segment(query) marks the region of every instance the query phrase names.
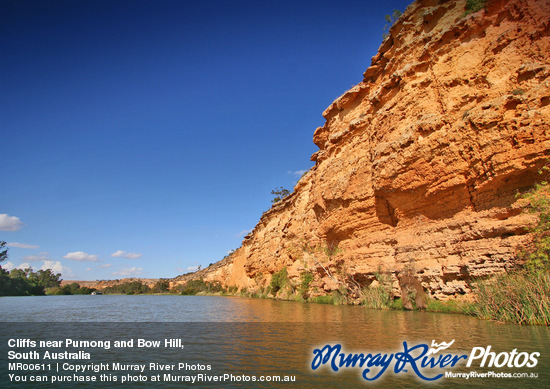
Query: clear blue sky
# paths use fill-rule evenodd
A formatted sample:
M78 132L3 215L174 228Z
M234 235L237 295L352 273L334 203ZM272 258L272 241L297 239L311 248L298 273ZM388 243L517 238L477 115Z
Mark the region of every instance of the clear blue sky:
M57 1L0 0L0 126L2 145L2 183L0 191L0 239L10 243L7 268L29 264L35 269L52 267L67 279L110 279L126 277L171 277L221 259L229 250L239 247L246 232L255 226L263 212L271 206L271 190L280 185L292 189L301 171L311 168L310 155L318 149L312 142L313 131L325 122L320 113L341 94L360 80L382 40L384 17L395 9L404 10L409 1L227 1L129 0Z

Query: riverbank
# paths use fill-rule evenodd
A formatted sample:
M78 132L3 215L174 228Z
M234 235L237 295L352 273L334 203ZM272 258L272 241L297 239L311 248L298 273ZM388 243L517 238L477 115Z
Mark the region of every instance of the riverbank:
M310 290L309 279L305 277L300 285L294 285L283 272L274 277L269 287L259 290L238 289L234 287L225 288L218 282L210 282L202 280L191 280L184 284L177 285L170 288L166 281L158 281L152 288L138 280L119 283L101 290L104 294L119 295L186 295L209 296L230 296L335 305L359 305L366 308L386 310L414 310L427 312L463 314L493 321L532 325L550 325L550 272L524 269L508 273L504 273L489 279L472 282L472 286L476 291L475 297L468 300L459 298L440 300L417 294L415 290L403 290L401 296L395 296L390 282L381 275L377 283L368 287L351 291L347 289L341 288L329 294L319 294L319 290Z

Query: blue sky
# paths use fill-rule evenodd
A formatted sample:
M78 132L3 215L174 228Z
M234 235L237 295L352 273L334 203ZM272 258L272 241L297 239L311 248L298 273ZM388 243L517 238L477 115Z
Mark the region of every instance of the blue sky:
M94 280L128 277L172 277L219 260L230 250L239 247L244 235L255 226L263 212L271 206L271 190L280 186L292 189L301 172L313 166L309 156L318 149L312 142L313 130L324 123L321 113L335 99L360 80L382 40L384 17L395 9L404 10L409 1L205 1L131 0L56 1L0 0L0 50L2 54L0 78L0 133L2 141L2 187L0 191L0 239L9 243L9 263L3 262L4 269L28 264L36 269L48 267L61 272L64 279Z

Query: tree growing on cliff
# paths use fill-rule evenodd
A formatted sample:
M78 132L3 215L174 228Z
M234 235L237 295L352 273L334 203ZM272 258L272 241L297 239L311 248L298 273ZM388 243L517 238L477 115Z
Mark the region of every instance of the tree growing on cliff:
M402 14L401 11L397 10L394 9L391 15L385 15L385 19L386 23L383 30L383 38L386 39L389 35L389 31L393 25L399 18Z
M271 191L271 194L277 196L271 200L273 202L271 203L276 203L280 201L290 194L290 191L282 187L278 187Z
M273 272L272 278L270 283L271 291L273 295L277 295L277 294L288 282L288 273L286 267L281 270L281 271L274 273Z
M463 17L464 17L472 13L474 13L484 8L486 8L487 4L487 0L467 0L466 2L465 11L463 15Z

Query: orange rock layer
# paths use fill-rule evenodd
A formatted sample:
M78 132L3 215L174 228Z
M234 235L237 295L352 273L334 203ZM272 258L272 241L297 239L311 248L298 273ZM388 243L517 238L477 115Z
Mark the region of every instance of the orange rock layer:
M269 284L272 274L286 267L292 284L297 287L304 272L312 272L311 294L323 294L338 289L358 290L371 284L379 273L392 276L397 294L399 274L412 274L431 297L441 298L470 292L469 280L502 271L513 265L516 252L529 238L527 227L534 219L522 211L522 201L515 195L528 189L540 178L538 171L547 163L550 150L550 2L546 0L489 1L486 9L464 16L465 1L422 0L413 3L391 29L360 83L332 103L323 114L327 122L315 131L313 139L319 150L311 157L316 164L297 184L292 194L266 212L238 250L228 259L200 272L200 278L250 290L260 290Z

